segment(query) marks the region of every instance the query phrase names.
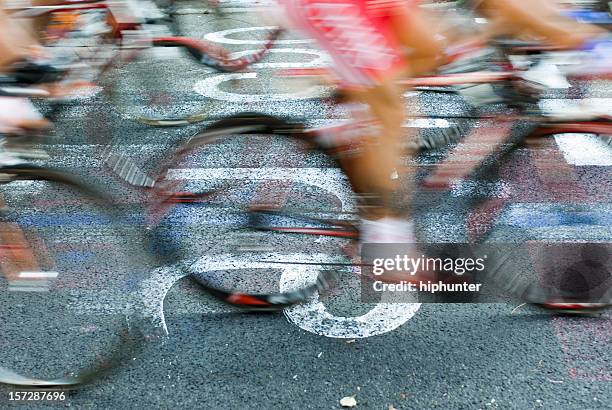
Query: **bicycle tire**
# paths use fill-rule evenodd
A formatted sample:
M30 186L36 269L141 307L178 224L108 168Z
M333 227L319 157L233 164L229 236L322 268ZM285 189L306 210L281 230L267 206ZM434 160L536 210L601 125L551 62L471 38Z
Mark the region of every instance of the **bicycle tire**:
M491 215L485 214L492 209L486 207L487 201L495 198L495 192L480 192L476 194L461 196L449 189L429 189L426 184L422 184L417 196L418 200L415 209L419 241L425 243L472 243L477 254L480 247L490 252L490 245L503 242L523 244L529 241L539 240L546 242L547 238L535 238L529 230L520 227L506 226L499 222L486 228L483 232L475 232L474 221L490 221ZM524 143L530 137L551 137L558 134L585 132L602 138L605 129L610 129L610 122L580 126L580 124L569 124L556 127L541 127L538 123L530 124L522 123L514 124L502 149L496 150L489 158L484 158L480 165L463 180L486 186L499 180L500 171L504 165L512 161L512 155L520 147L525 148ZM557 291L549 283L543 284L538 277L517 275L516 269L520 261L528 258L525 248L517 247L514 255L508 255L508 249L489 256L489 263L496 268L486 273L485 278L506 294L530 304L545 307ZM597 291L596 300L585 300L581 302L598 304L600 308L588 309L589 314L612 304L612 283L611 278L602 281ZM430 217L434 215L452 215L447 222L452 218L454 229L450 232L439 231L439 223ZM502 208L494 210L496 217L512 207L513 203L511 199L503 204ZM425 182L431 174L424 170L421 174L421 182ZM585 240L579 237L573 241ZM482 212L482 217L478 217L478 212Z
M207 106L208 99L193 92L188 84L184 82L180 85L168 79L175 78L178 67L185 73L189 73L194 77L202 77L210 70L186 56L175 58L160 58L155 54L158 49L171 46L167 41L159 48L155 46L124 50L116 55L115 61L106 69L102 79L106 96L110 101L117 112L124 118L147 125L161 127L169 127L182 126L200 122L208 118Z
M167 162L162 165L152 192L151 205L148 215L155 237L159 238L164 226L163 219L169 220L171 212L180 215L185 208L167 210L168 204L174 209L179 203L189 207L201 199L211 204L213 217L217 217L217 209L225 208L224 201L231 202L234 189L250 189L250 177L244 173L258 170L245 171L239 167L240 159L231 155L227 156L229 163L218 159L225 144L251 143L250 136L270 135L280 140L281 144L286 142L304 144L309 154L314 153L325 159L332 172L337 171L334 159L304 128L301 124L270 116L256 113L249 113L230 117L216 122L194 136L178 148ZM288 238L287 233L296 235L333 236L339 238L356 237L357 233L345 214L340 216L343 221L330 220L316 217L309 220L310 227L303 227L305 214L301 208L299 217L289 214L285 208L273 210L268 208L246 209L241 205L229 205L230 213L237 212L239 223L230 222L227 232L215 234L217 238L228 233L263 233L257 240L267 239L274 243L275 249L284 247L275 241L281 237ZM338 276L337 269L327 270L321 268L316 282L298 290L287 292L238 290L211 282L206 275L189 271L196 264L186 265L182 267L210 294L221 301L238 308L255 311L274 311L305 301L316 292L327 289ZM241 170L242 174L236 179L237 183L206 189L199 194L180 188L176 192L176 174L184 170L189 173L191 169L182 166L193 161L201 165L214 167L195 169L194 173L200 171L213 173L215 163ZM344 263L345 257L336 255L322 264L316 261L292 260L296 265L333 266L338 267L344 265L350 266L349 262ZM185 250L186 244L178 239L170 240L170 259L175 260L189 256ZM299 226L274 225L274 219L279 216L300 221ZM211 199L224 195L218 208ZM196 237L184 235L191 243L199 241ZM178 226L175 222L169 229L175 233ZM324 201L334 197L325 192ZM225 175L232 169L225 168L221 174ZM322 209L316 208L314 214L320 215ZM289 173L301 173L298 167ZM230 285L245 279L241 276ZM221 213L220 219L231 217ZM159 207L165 208L159 216ZM266 173L266 167L259 169Z
M0 174L6 178L0 187L5 205L0 215L4 243L7 237L15 232L13 225L19 225L18 230L26 241L25 246L32 249L33 267L56 268L60 265L67 267L68 271L50 275L49 283L23 279L25 271L9 272L10 260L3 256L0 284L4 291L0 295L5 302L19 302L8 307L3 313L3 338L11 337L9 317L19 314L18 306L33 300L35 304L26 305L26 325L35 310L41 315L35 320L55 319L56 313L61 324L55 329L51 323L51 332L42 336L37 333L33 340L27 339L28 353L25 357L41 355L32 353L32 347L42 343L44 352L61 351L69 358L70 368L54 371L65 363L53 363L56 357L43 359L42 373L62 373L56 376L25 375L26 371L9 369L5 359L0 371L0 383L23 386L50 387L70 389L107 376L141 351L144 334L140 334L137 320L130 310L106 313L77 313L73 316L69 313L81 308L69 304L90 292L89 286L102 278L95 277L76 279L69 268L73 263L83 269L91 268L95 254L96 235L74 238L70 235L64 242L59 235L72 232L73 217L83 218L86 225L94 223L96 218L113 224L111 238L120 242L118 248L122 250L127 231L117 226L120 216L112 199L98 188L80 178L60 170L25 165L1 167ZM132 246L124 250L126 261L153 262L140 239L131 235ZM71 210L65 213L57 207L47 208L42 216L37 215L37 207L45 205L47 192L62 195L58 200ZM83 342L74 336L84 333L83 340L87 342L88 332L105 341L103 348L98 351L92 346L83 347ZM104 283L126 278L116 278L121 273L130 275L129 279L137 279L137 271L121 272L114 271L120 266L115 265L105 272L112 275L104 278ZM30 195L22 188L24 183L38 184L39 195L26 204L22 200ZM114 246L101 242L99 255L114 262L121 257L111 253ZM58 331L67 338L61 347L56 347L54 337ZM17 343L28 335L4 341L4 353L9 354L8 342ZM9 351L19 357L24 348L20 345ZM113 332L107 344L108 333L100 334L107 325ZM47 237L43 231L52 226L53 232ZM131 295L127 297L128 308L134 305ZM51 308L60 303L62 311L56 311ZM37 293L51 295L45 298L33 295ZM93 213L87 214L87 207L92 207ZM12 261L20 264L21 256ZM11 242L2 247L10 249ZM86 274L100 273L99 269ZM6 193L15 194L7 198ZM129 269L131 262L126 262ZM96 302L101 301L93 296Z

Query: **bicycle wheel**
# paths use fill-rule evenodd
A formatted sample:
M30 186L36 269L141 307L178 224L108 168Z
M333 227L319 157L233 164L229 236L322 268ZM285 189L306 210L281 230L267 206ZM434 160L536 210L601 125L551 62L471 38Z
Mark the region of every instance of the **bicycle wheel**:
M139 229L128 227L116 212L116 204L94 187L73 176L56 170L26 166L22 167L4 167L0 169L3 180L0 189L2 208L0 212L0 268L0 321L2 328L0 335L1 355L0 382L18 385L53 386L72 386L92 381L114 368L124 359L137 353L139 340L128 322L133 304L130 291L152 264L139 235Z
M177 43L176 46L150 47L122 51L104 77L105 89L110 100L117 111L125 118L152 126L176 126L199 122L207 118L207 98L198 94L193 91L193 83L199 79L216 71L193 60Z
M473 252L488 255L489 268L485 277L508 295L529 303L545 306L552 301L569 301L592 304L591 308L582 311L591 312L611 304L612 290L611 261L606 258L612 233L611 226L604 215L609 215L610 191L603 188L611 176L597 165L576 167L567 163L566 155L571 144L564 146L560 138L581 138L583 143L575 146L574 150L585 150L585 139L604 152L610 148L600 138L611 132L609 123L577 123L541 128L518 123L507 128L507 137L485 157L476 162L472 158L463 162L472 166L473 171L445 189L424 189L419 195L418 217L420 238L424 242L437 242L473 244ZM456 153L463 151L464 156L471 150L464 145L454 151L455 168L459 168ZM439 230L441 214L452 230ZM560 152L555 143L555 138L564 151ZM593 259L589 254L598 255ZM446 160L453 157L452 152Z
M155 233L160 253L166 251L171 259L183 258L185 269L208 291L225 302L238 307L254 310L276 310L305 300L315 292L328 286L341 266L350 264L342 249L357 233L352 223L356 216L356 204L346 179L329 154L319 147L302 125L259 114L246 114L219 121L200 132L179 148L162 168L153 189L147 218ZM278 293L280 270L309 266L319 271L317 281L295 291Z

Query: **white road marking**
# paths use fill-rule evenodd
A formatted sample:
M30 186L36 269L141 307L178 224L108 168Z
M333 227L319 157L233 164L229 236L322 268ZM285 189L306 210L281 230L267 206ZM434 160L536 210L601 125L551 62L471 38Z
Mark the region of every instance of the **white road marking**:
M262 103L272 101L288 101L320 98L324 96L329 88L322 86L313 86L300 92L292 93L264 94L241 94L223 91L219 87L222 83L233 80L240 80L253 79L257 78L257 73L232 73L230 74L221 74L196 82L193 88L195 92L209 98L231 102L241 103L258 102Z
M326 95L330 88L326 86L316 84L302 90L294 92L280 93L252 94L229 92L221 89L221 84L232 80L250 80L258 78L258 74L254 72L249 72L245 73L233 73L213 75L195 83L193 89L196 93L200 94L208 98L237 103L256 102L266 103L272 101L288 101L320 98ZM311 49L291 48L270 49L270 54L297 54L313 57L310 61L290 63L284 62L265 62L253 64L250 68L255 69L274 68L278 69L301 68L315 68L328 66L329 59L323 52ZM257 50L246 50L238 52L232 54L233 58L236 58L252 54Z
M202 274L210 272L246 269L263 269L267 270L274 269L282 270L284 275L303 277L315 277L310 283L316 282L318 270L317 266L284 264L272 262L276 260L315 263L328 263L334 261L330 256L323 254L274 254L247 254L243 255L223 254L202 256L194 262L185 270L174 267L167 267L156 269L151 276L142 282L138 294L140 302L138 311L145 317L152 329L146 329L147 334L156 334L162 336L169 336L163 308L164 302L168 292L178 281L189 274L188 270ZM313 275L305 275L309 271L313 271ZM228 313L232 308L227 308Z
M302 329L315 334L327 337L349 339L369 337L386 333L396 329L413 317L420 308L421 303L379 303L371 310L365 314L357 317L348 317L334 316L327 311L325 307L319 300L319 295L315 294L308 302L285 309L285 314L288 320ZM286 270L281 277L280 290L284 292L299 288L316 280L317 272L310 271Z
M40 279L57 278L58 274L58 272L49 271L45 272L40 271L38 272L28 271L24 271L19 273L18 277L25 279Z
M583 134L562 134L555 136L555 140L565 159L570 164L576 166L612 166L612 147L606 143L603 139L593 135Z
M601 139L591 135L586 135L568 134L566 135L556 135L555 140L565 159L569 164L577 166L612 166L612 148ZM612 98L586 98L582 99L545 99L540 102L540 107L543 111L552 115L584 114L593 113L612 115Z
M163 304L168 292L179 280L188 275L188 273L174 265L173 266L163 267L154 270L151 275L140 284L140 289L137 294L136 307L138 314L143 315L150 328L142 329L145 334L155 334L163 337L168 336L168 332L163 310Z
M8 291L13 292L48 292L52 283L51 279L57 279L59 273L55 271L23 271L18 274L18 279L16 280L9 281Z
M421 118L419 119L415 119L406 121L402 126L408 128L421 128L419 129L428 128L450 128L451 124L448 120L444 119L435 119Z
M318 300L316 295L308 304L294 307L287 310L286 315L290 322L307 331L328 337L341 338L363 338L392 331L409 320L419 308L421 304L391 303L381 303L364 315L352 318L332 316ZM344 210L351 210L350 192L343 174L334 169L302 168L298 174L295 169L277 168L243 168L235 169L217 168L215 169L174 169L169 171L169 177L173 179L208 179L291 180L312 185L335 194L341 200ZM315 282L318 272L315 266L285 265L261 260L290 260L294 262L331 262L332 257L322 254L315 255L297 254L286 255L272 254L236 255L226 254L225 255L203 256L190 266L190 271L205 272L242 269L282 269L280 289L284 291ZM158 269L142 283L139 293L140 311L146 319L145 323L153 328L145 330L146 334L167 337L168 331L163 310L163 302L168 292L176 282L184 277L188 272L171 267Z
M286 69L295 68L317 68L328 67L330 63L330 59L328 55L320 50L300 48L281 48L277 49L273 48L268 51L269 54L295 54L313 56L312 60L308 61L289 63L291 62L262 62L253 64L248 67L255 69L268 68L282 68ZM238 58L256 53L259 50L245 50L230 54L232 58Z
M552 114L555 113L580 112L590 112L602 114L612 115L612 98L586 98L582 99L544 99L540 101L539 106L544 112Z
M241 45L257 45L266 44L269 40L247 39L242 39L228 38L228 36L235 34L257 31L262 31L266 32L278 28L274 26L264 26L262 27L249 27L230 29L209 33L204 38L205 40L222 44ZM277 45L300 44L307 44L312 42L311 40L299 39L289 40L275 40L274 44Z
M8 289L9 292L48 292L49 290L48 286L42 285L20 284L22 283L15 283L9 284Z

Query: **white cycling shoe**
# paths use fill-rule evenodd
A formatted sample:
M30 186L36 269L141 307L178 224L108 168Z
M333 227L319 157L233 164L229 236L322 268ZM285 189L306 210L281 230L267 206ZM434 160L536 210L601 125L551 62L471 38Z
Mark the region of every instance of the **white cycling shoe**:
M416 238L414 230L414 222L399 218L386 217L375 221L362 219L361 226L361 243L378 244L386 243L390 244L401 243L410 243L412 244L416 242Z
M414 257L420 257L422 252L418 249L414 223L413 221L400 218L386 217L379 220L372 221L363 219L361 223L360 243L359 250L362 245L373 244L392 244L397 245L398 251L402 254L414 255ZM405 282L418 283L424 280L428 280L432 278L432 274L428 272L386 271L381 275L371 276L373 280L389 283L400 283ZM371 263L366 259L372 259L370 254L365 259L364 263Z

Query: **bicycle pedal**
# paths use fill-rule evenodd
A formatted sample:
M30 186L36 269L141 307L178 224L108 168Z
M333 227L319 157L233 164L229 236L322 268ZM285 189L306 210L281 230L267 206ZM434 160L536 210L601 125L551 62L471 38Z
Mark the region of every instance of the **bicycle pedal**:
M556 301L552 300L544 303L536 303L535 305L552 312L569 315L592 315L600 313L611 308L611 303L590 303L566 301Z
M462 88L458 92L468 103L474 107L480 107L503 102L504 98L496 93L496 91L492 84L480 84Z
M415 144L417 149L426 150L431 150L440 148L454 144L460 141L464 136L467 131L468 127L460 123L452 124L447 128L437 128L427 133L424 133L418 137Z
M155 183L155 180L147 175L126 156L123 154L110 153L105 160L105 164L111 168L118 176L131 185L141 187L153 187Z

